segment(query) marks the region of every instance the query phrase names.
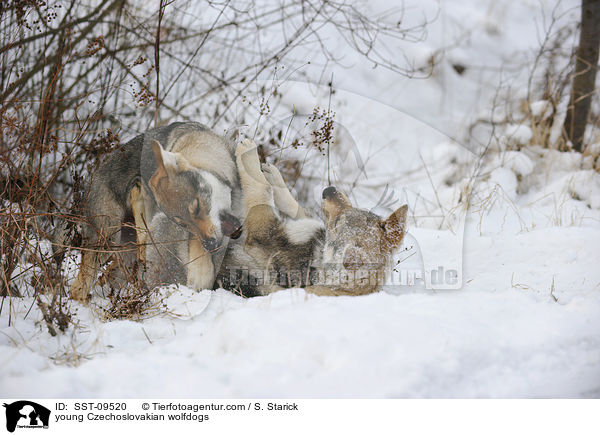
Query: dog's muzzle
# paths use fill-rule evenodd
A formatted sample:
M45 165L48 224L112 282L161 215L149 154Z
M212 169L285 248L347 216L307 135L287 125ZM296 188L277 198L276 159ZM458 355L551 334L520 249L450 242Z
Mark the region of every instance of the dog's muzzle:
M234 216L227 212L223 211L219 214L221 225L221 229L223 234L228 237L232 239L236 239L240 237L242 233L243 227L240 221Z

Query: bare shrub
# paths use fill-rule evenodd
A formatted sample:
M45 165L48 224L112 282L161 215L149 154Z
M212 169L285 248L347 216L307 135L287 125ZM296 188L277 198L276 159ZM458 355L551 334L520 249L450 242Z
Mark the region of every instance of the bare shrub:
M70 307L61 294L54 293L49 303L43 302L39 296L36 297L36 302L41 312L49 333L53 336L57 336L57 328L59 332L65 332L69 326L73 321L72 317L73 315L70 310Z
M552 10L545 12L544 26L539 48L531 54L532 61L520 66L510 65L514 69L526 71L527 88L525 97L509 83L502 83L499 87L493 101L490 115L476 120L468 129L472 139L477 130L483 128L485 132L484 137L492 137L491 141L484 150L500 150L504 149L519 150L524 147L533 145L565 151L572 150L572 144L565 140L564 124L569 104L570 85L575 75L575 53L573 49L580 24L573 16L574 8L562 10L562 3L557 1ZM586 138L590 145L594 144L600 134L599 129L600 106L592 104ZM511 140L511 132L515 132L518 126L524 126L531 131L526 140ZM517 86L522 87L521 76L517 80Z

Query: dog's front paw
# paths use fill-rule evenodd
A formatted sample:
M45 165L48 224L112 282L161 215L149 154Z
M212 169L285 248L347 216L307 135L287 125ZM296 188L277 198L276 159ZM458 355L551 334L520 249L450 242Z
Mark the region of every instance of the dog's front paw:
M264 173L265 177L270 184L275 187L285 187L285 182L279 170L273 164L265 163L261 165L262 172Z
M246 138L237 145L235 154L237 155L235 156L240 156L249 152L253 150L257 151L257 145L250 139Z

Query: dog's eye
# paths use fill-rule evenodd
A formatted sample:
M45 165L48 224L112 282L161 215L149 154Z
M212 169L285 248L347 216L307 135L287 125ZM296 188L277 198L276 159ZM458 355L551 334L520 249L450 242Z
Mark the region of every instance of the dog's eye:
M200 203L198 198L195 198L189 207L190 213L194 216L199 216L201 212L201 210Z

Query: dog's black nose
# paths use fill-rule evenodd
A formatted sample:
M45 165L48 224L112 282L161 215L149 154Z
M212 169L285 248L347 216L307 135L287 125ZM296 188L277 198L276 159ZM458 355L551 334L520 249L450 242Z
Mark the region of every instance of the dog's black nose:
M337 189L333 186L328 186L330 187L325 188L322 193L322 199L327 199L331 198L337 193Z
M223 211L219 214L221 225L221 229L224 235L233 239L239 238L242 232L242 225L238 219L234 216L227 212Z
M203 238L202 243L204 248L208 251L212 251L216 250L219 246L219 244L216 238Z

